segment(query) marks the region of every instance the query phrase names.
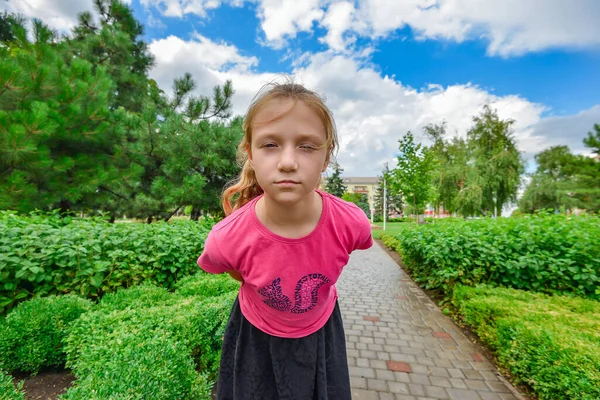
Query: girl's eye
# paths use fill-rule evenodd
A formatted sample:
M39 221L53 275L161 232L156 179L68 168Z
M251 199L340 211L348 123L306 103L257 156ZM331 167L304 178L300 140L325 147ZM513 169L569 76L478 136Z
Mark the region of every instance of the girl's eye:
M301 147L302 149L307 151L311 151L315 149L312 145L302 145Z
M265 144L261 147L267 148L271 148L276 147L276 145L272 143L269 143Z

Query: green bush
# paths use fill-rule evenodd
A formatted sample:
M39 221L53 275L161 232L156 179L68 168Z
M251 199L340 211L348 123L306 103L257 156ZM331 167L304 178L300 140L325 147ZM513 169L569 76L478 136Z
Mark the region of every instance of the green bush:
M563 215L515 217L512 218L485 219L447 223L438 223L407 227L397 236L394 248L402 255L405 264L416 280L428 289L442 290L447 293L451 293L455 285L460 284L469 286L484 283L549 293L566 293L600 300L600 219L596 217L570 217Z
M89 298L96 298L122 287L130 287L148 281L169 289L180 279L197 271L196 259L203 250L204 241L212 225L213 221L179 221L172 223L157 222L153 224L123 223L111 224L99 218L61 218L56 215L42 215L18 216L12 212L0 211L0 263L3 267L0 271L0 313L25 298L55 294L73 293Z
M22 390L24 383L24 381L19 382L16 388L15 386L12 377L4 372L5 371L0 370L0 400L25 400L25 396Z
M480 338L496 352L499 364L508 369L519 382L529 385L538 394L540 399L562 399L591 400L600 398L600 305L597 301L561 296L553 296L510 289L483 287L476 288L457 286L452 299L453 304L458 308L464 321L473 328Z
M62 342L68 331L70 325L84 313L92 309L93 305L91 301L72 295L65 295L31 299L21 304L0 321L0 368L9 372L16 371L37 372L45 367L65 365L65 358Z
M136 337L142 342L163 332L168 332L170 338L186 347L187 354L191 356L199 370L207 374L209 379L216 378L220 353L225 326L236 292L230 292L218 297L203 299L196 297L180 297L178 302L159 304L146 307L130 307L123 309L111 310L100 307L95 311L84 314L74 323L66 340L65 350L67 354L67 367L71 368L76 377L83 378L94 373L96 363L110 358L116 353L129 350L120 347L119 343L126 337Z
M196 373L188 347L174 338L172 333L160 329L156 329L147 335L121 332L118 336L113 336L111 340L101 339L92 347L88 348L85 360L87 372L82 376L78 369L78 379L65 395L59 397L64 400L147 399L167 400L176 399L210 399L210 385L205 375Z
M230 292L238 291L240 287L240 283L232 278L227 274L213 275L215 274L208 274L200 271L196 274L182 279L176 284L174 288L176 293L183 296L198 296L204 298L215 296Z
M119 310L123 310L129 307L136 309L141 309L150 307L154 307L158 305L172 305L182 300L168 291L164 288L156 286L150 283L146 282L139 285L128 288L122 288L115 292L104 295L99 303L97 309L106 312Z

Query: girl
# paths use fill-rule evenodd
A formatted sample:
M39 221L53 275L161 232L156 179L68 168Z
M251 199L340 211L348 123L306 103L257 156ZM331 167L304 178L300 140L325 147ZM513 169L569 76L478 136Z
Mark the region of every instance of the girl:
M317 189L321 177L333 155L338 143L332 114L318 95L298 84L273 84L254 99L244 121L244 136L238 147L238 157L243 164L239 180L223 192L223 207L227 217L213 227L205 243L205 248L198 261L200 267L210 273L228 273L242 284L226 327L217 386L217 400L255 399L344 400L351 398L344 332L335 284L351 253L357 249L368 249L373 243L369 221L363 211L356 206Z

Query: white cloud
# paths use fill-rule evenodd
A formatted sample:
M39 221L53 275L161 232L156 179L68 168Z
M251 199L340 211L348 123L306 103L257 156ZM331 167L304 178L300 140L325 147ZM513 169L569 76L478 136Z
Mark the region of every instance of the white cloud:
M222 43L217 43L197 33L195 33L191 41L185 41L175 36L171 35L166 38L152 41L149 46L151 52L155 55L157 64L167 67L192 67L195 65L201 65L216 70L227 70L231 69L246 70L258 64L258 59L253 56L245 56L241 55L235 46Z
M600 45L600 27L596 22L600 16L600 3L594 0L577 0L570 2L562 0L527 1L515 0L496 1L490 0L414 0L399 2L391 2L384 0L364 0L360 4L373 35L386 35L389 31L409 25L419 34L426 38L434 38L451 39L459 42L471 38L486 37L489 41L488 54L505 56L514 55L556 47L580 48Z
M479 114L486 103L498 110L499 117L515 119L515 134L521 147L529 138L531 127L540 121L544 107L517 96L496 96L474 85L455 85L447 87L433 86L427 90L417 90L403 85L391 77L381 75L370 66L362 66L353 59L339 55L330 56L326 53L314 55L308 66L296 71L300 79L309 86L327 95L329 104L333 111L338 128L341 147L338 158L345 169L345 175L375 175L380 172L384 162L395 165L395 153L398 147L397 139L410 130L418 140L423 140L422 128L427 124L446 121L449 133L464 136L472 124L472 117Z
M394 167L399 138L410 129L418 140L423 140L422 128L425 124L446 121L449 133L464 136L472 124L472 117L479 114L486 103L498 110L499 117L515 119L514 132L520 149L530 157L550 145L579 143L593 125L593 121L600 122L600 105L572 116L543 118L542 114L548 110L544 105L533 103L517 95L497 96L473 84L446 86L435 85L419 90L403 85L393 77L385 76L362 60L330 51L316 54L302 54L303 62L297 65L294 74L296 81L324 95L336 121L341 145L338 157L346 176L359 175L374 176L381 172L384 161ZM173 78L180 76L186 71L192 73L199 83L198 93L209 94L213 86L221 84L227 79L232 79L236 93L233 99L233 114L243 115L252 98L261 87L275 78L275 74L260 74L252 72L250 68L256 62L240 55L232 45L209 43L211 54L229 54L213 59L204 56L203 44L196 41L185 42L175 38L153 42L150 47L157 59L157 64L150 74L164 88L170 88ZM232 67L224 62L229 59L240 59L240 65ZM575 151L581 151L581 147L571 147Z
M149 27L158 29L163 30L168 27L161 21L161 19L156 17L151 13L149 13L149 15L147 19L147 24Z
M92 12L94 9L92 0L63 0L59 1L45 0L13 0L7 2L3 0L0 3L0 10L4 10L20 14L27 18L37 18L41 20L50 27L64 33L68 31L77 24L77 15L82 12L87 11Z
M355 37L344 38L344 35L353 21L355 9L353 4L349 2L344 1L342 2L330 4L326 14L321 23L327 30L327 35L319 40L323 43L325 43L332 49L338 51L344 51L349 45L355 41Z
M561 116L553 116L545 118L535 125L531 127L530 137L535 138L536 142L530 150L536 153L542 150L546 147L561 145L567 145L574 153L589 153L589 149L584 146L583 140L593 129L594 124L600 123L600 104L599 104L573 115Z
M406 26L410 26L418 37L425 39L463 41L471 39L485 39L489 43L487 51L490 55L511 56L554 48L579 49L600 47L600 3L596 0L524 0L404 0L400 1L380 0L223 0L139 0L148 9L155 8L164 16L181 17L191 13L205 19L208 11L219 8L223 4L241 6L245 3L256 4L257 15L260 20L265 44L277 48L283 48L289 38L293 38L300 32L312 32L317 25L327 31L320 40L334 50L343 52L353 45L355 37L368 37L373 39L385 37ZM78 12L93 10L92 0L12 0L8 2L0 1L0 8L20 13L28 17L40 18L52 27L64 32L76 24Z
M171 0L139 0L142 5L148 9L151 8L156 8L163 16L174 17L182 17L187 14L193 14L203 18L207 17L207 11L219 8L222 4L226 3L238 7L243 4L243 0Z
M228 79L233 79L235 92L233 101L234 105L233 112L238 115L243 114L253 95L258 89L261 76L264 81L272 79L273 74L255 74L250 70L258 64L258 58L243 56L235 46L224 43L217 43L196 33L192 40L186 41L174 36L152 41L149 46L149 50L155 56L155 66L150 72L150 77L158 82L159 86L169 94L171 90L174 79L182 76L187 72L191 73L197 84L197 94L210 95L214 86L221 85Z
M335 50L343 50L352 40L345 42L343 37L357 35L373 38L386 37L398 29L409 25L418 37L425 39L441 39L459 42L471 39L486 39L489 43L487 51L491 55L510 56L553 48L587 48L600 46L600 25L596 23L600 17L600 3L595 0L576 0L569 2L562 0L507 0L503 1L487 0L406 0L400 1L378 0L359 0L357 8L348 1L305 1L287 0L283 2L275 0L260 0L259 13L267 42L280 48L288 37L293 37L300 31L311 31L314 21L328 31L321 40Z
M280 48L284 46L286 38L295 37L298 32L312 30L314 21L319 22L322 18L324 13L320 6L320 0L261 0L258 9L258 15L261 21L261 26L265 35L266 43L276 48Z

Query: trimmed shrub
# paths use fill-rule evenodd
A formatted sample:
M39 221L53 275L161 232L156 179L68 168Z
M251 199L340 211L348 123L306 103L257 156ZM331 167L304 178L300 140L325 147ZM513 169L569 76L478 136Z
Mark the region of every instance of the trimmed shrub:
M416 281L428 289L441 290L450 295L456 284L471 286L484 283L547 293L568 294L600 300L600 218L589 216L571 217L563 215L546 215L515 218L486 219L447 223L439 222L418 226L408 227L395 237L397 242L388 241L402 256L404 262Z
M600 398L600 303L592 300L562 296L554 296L511 289L484 287L472 288L459 285L454 292L452 302L459 309L464 322L471 326L481 339L496 352L499 364L509 370L519 383L527 384L538 394L540 399L560 399L591 400Z
M137 286L126 288L122 288L114 293L109 293L104 296L98 304L97 309L103 312L108 312L126 309L130 307L136 309L140 309L152 307L159 305L171 305L175 304L181 300L179 297L168 291L164 288L156 286L150 283L144 283Z
M101 340L85 355L86 373L78 379L72 387L60 398L65 400L146 399L168 400L173 399L191 400L200 399L210 399L210 386L206 376L196 373L188 347L174 338L172 334L156 328L150 335L141 335L137 333L121 333L110 340Z
M0 370L0 400L25 400L25 396L22 390L24 383L24 381L19 382L16 388L13 382L13 378L2 370Z
M65 355L62 342L68 331L70 325L84 313L92 309L94 304L89 300L73 295L65 295L31 299L21 304L0 321L0 368L8 372L21 371L36 373L43 368L53 366L62 366L65 362Z
M218 275L205 273L200 271L194 275L181 279L174 287L176 293L183 296L198 296L204 298L216 296L226 293L239 291L240 283L229 276L229 274L222 274Z
M225 325L236 293L232 292L221 296L204 299L193 297L182 298L175 304L156 304L151 307L141 308L129 307L121 310L107 311L101 308L83 315L73 325L69 335L66 340L67 365L79 379L94 373L96 362L113 357L117 352L126 351L119 344L123 337L137 337L142 342L163 332L168 332L170 338L184 346L200 371L207 373L208 379L215 379L217 371Z

